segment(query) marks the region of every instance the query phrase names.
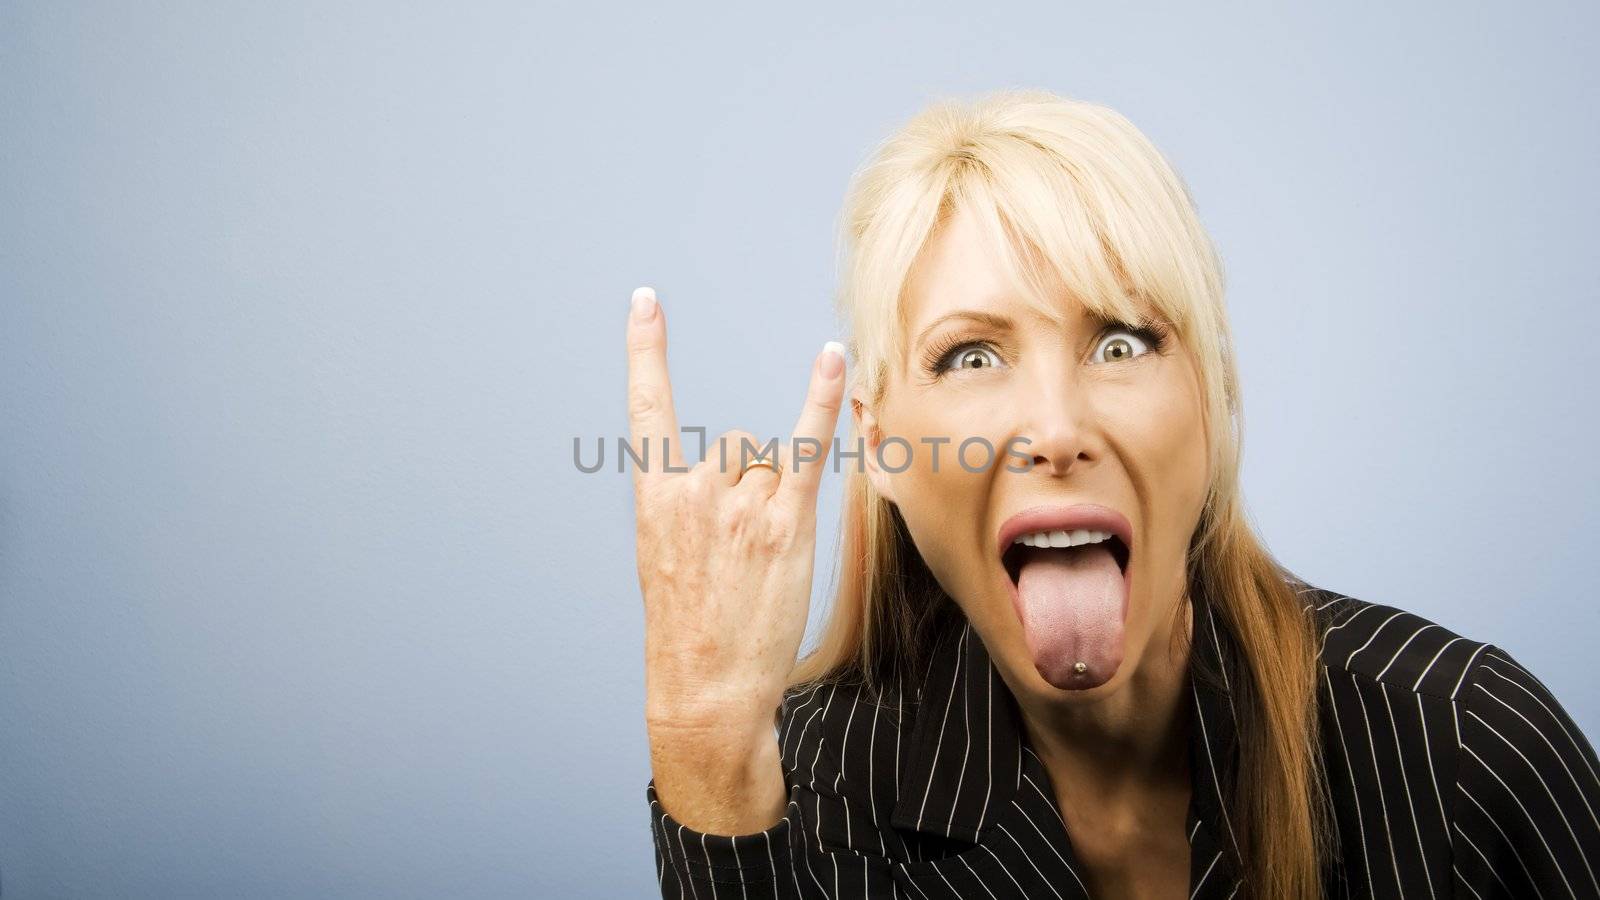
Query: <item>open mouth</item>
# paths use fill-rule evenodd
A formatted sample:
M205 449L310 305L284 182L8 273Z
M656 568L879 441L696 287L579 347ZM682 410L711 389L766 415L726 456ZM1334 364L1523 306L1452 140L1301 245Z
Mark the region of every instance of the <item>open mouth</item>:
M1109 506L1092 503L1032 506L1006 518L997 531L995 549L1007 575L1011 603L1036 670L1044 681L1060 690L1088 690L1107 683L1122 665L1123 633L1132 592L1131 559L1134 531L1127 517Z
M1017 536L1001 555L1001 562L1014 587L1017 583L1023 566L1032 559L1044 558L1046 554L1080 553L1090 548L1103 547L1111 554L1121 572L1126 574L1131 551L1121 537L1110 532L1087 529L1070 531L1040 531Z

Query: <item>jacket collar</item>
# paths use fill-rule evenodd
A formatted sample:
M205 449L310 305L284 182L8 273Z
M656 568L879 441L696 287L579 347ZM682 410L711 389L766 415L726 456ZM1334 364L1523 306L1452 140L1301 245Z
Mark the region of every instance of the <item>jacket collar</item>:
M1034 755L1013 696L997 671L978 633L964 615L953 616L937 636L917 696L917 713L910 740L909 766L902 776L890 823L897 827L977 843L999 812L1018 795L1024 770L1048 777ZM1237 768L1237 725L1230 688L1237 657L1234 641L1203 597L1192 595L1194 612L1190 662L1191 731L1189 760L1192 784L1188 829L1200 865L1211 861L1214 851L1199 859L1202 844L1224 851L1223 867L1238 872L1238 848L1223 796Z

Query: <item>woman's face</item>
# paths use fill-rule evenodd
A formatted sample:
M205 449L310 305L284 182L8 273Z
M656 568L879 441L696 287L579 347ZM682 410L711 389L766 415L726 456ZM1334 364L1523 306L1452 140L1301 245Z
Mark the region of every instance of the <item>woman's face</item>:
M972 219L962 211L939 229L913 272L906 296L905 365L891 374L877 409L856 405L870 450L892 435L910 445L910 466L894 473L908 457L904 444L884 444L881 469L874 451L865 455L874 484L900 511L924 560L979 632L1013 689L1041 697L1102 697L1128 683L1169 636L1178 602L1185 596L1185 556L1206 496L1208 472L1201 392L1193 357L1175 338L1092 320L1083 307L1063 294L1062 321L1038 315L1008 289L1002 271L987 257ZM1070 517L1072 504L1108 506L1128 522L1130 543L1125 575L1115 550L1100 555L1058 552L1017 547L1010 538ZM971 442L964 465L955 457L958 446L978 437L997 450L991 465L982 443ZM1043 507L1043 516L1021 523L1016 514Z

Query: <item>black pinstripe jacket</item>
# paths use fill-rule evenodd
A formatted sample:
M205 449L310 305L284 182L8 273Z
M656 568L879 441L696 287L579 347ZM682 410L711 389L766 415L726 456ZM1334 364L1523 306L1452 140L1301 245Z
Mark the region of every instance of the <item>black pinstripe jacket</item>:
M1592 747L1545 686L1501 649L1459 636L1418 616L1295 582L1309 610L1321 623L1322 747L1341 850L1326 872L1326 896L1600 898L1600 767ZM1088 894L1046 770L1029 746L1011 695L967 619L956 615L940 634L921 682L884 685L876 698L861 688L832 685L786 696L779 733L790 800L785 818L765 832L734 836L708 835L684 827L663 810L651 781L646 788L661 891L668 898L1086 898ZM1192 791L1188 820L1192 898L1230 898L1243 887L1222 786L1235 770L1235 731L1228 684L1236 660L1234 642L1202 599L1196 601L1191 684L1195 722L1190 752Z

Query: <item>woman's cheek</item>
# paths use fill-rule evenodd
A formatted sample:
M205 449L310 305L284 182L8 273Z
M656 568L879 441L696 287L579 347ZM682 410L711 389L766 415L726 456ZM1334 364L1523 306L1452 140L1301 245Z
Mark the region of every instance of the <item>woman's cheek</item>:
M1173 500L1187 512L1189 506L1197 506L1206 491L1207 467L1206 437L1197 385L1174 371L1157 397L1162 401L1152 426L1151 442L1162 449L1163 466L1159 476Z
M965 428L959 424L960 420L926 420L916 423L914 433L900 433L910 447L910 464L904 471L892 476L897 503L920 553L939 582L951 593L961 592L962 572L970 566L962 560L971 555L993 473L986 467L1004 463L1004 447L986 430L971 427L982 424L969 417ZM905 461L906 445L889 447L883 460L896 469ZM963 455L962 442L968 443Z
M1136 482L1147 485L1149 505L1155 520L1149 524L1160 530L1172 529L1171 540L1186 546L1192 519L1196 519L1207 488L1207 462L1206 437L1196 389L1175 372L1158 382L1125 392L1114 406L1115 414L1107 426L1131 458L1125 461Z

